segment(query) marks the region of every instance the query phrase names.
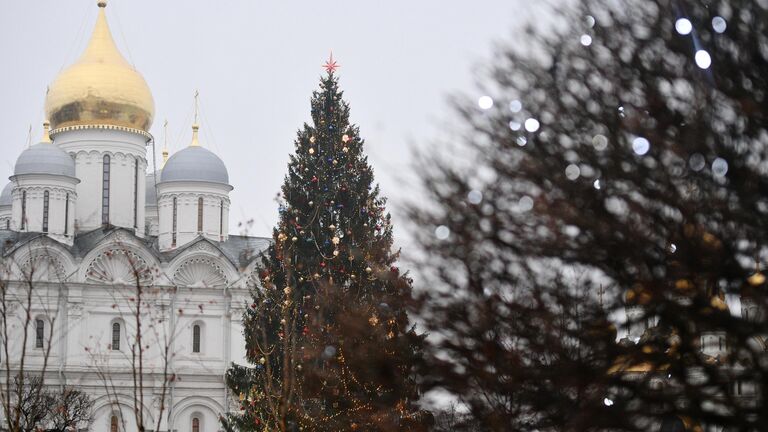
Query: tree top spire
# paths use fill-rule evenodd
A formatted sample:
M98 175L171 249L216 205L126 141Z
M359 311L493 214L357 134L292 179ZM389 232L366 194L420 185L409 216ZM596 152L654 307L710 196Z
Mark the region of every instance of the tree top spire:
M332 50L329 58L323 66L328 73L331 74L335 72L337 68L341 67L341 65L338 65L336 61L333 59L333 55Z

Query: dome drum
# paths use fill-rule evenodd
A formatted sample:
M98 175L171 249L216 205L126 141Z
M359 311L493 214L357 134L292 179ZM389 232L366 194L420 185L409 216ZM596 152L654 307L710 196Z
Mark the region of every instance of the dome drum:
M71 245L73 241L75 232L75 210L77 199L76 187L77 179L63 176L55 177L37 174L12 176L12 180L16 186L13 190L10 224L10 229L15 231L44 233L61 243Z

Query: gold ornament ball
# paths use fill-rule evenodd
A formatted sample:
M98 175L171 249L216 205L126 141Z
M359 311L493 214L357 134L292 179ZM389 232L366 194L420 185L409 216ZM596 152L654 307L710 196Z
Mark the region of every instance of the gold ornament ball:
M366 267L365 271L368 273L371 273L372 271L373 270L369 267Z
M264 365L266 362L266 361L265 357L261 357L259 361L260 363L260 364Z
M342 141L346 143L347 142L349 141L349 136L346 134L345 133L342 137Z
M316 151L312 148L309 149L309 154L314 154L315 152Z
M299 239L295 236L293 238L292 236L292 241L295 242Z
M309 141L312 143L315 143L316 139L314 136L311 136Z
M336 226L332 224L332 225L329 226L330 231L331 230L335 230L336 228Z
M342 147L344 148L342 149L344 153L348 153L349 152L349 148L345 146L346 147Z
M339 255L339 251L338 250L334 250L333 253L334 256L338 256Z

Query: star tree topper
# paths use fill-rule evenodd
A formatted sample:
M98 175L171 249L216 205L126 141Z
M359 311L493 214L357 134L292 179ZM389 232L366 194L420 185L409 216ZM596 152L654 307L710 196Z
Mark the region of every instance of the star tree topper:
M341 66L337 64L337 62L333 59L333 55L331 51L329 60L323 65L323 67L329 74L334 72Z

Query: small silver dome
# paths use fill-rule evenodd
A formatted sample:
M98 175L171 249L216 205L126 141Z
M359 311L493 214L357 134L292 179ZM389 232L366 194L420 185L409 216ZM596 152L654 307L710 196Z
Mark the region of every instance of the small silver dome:
M12 205L12 198L13 182L9 182L3 189L0 195L0 206L8 206Z
M145 195L145 206L157 206L157 201L156 186L155 182L156 172L146 174Z
M220 158L210 151L200 146L190 146L172 155L165 165L161 173L161 182L178 181L193 181L229 184L228 173L226 167Z
M23 151L17 160L14 171L14 175L31 174L48 174L75 177L75 163L71 156L57 146L51 143L42 142L34 145Z

